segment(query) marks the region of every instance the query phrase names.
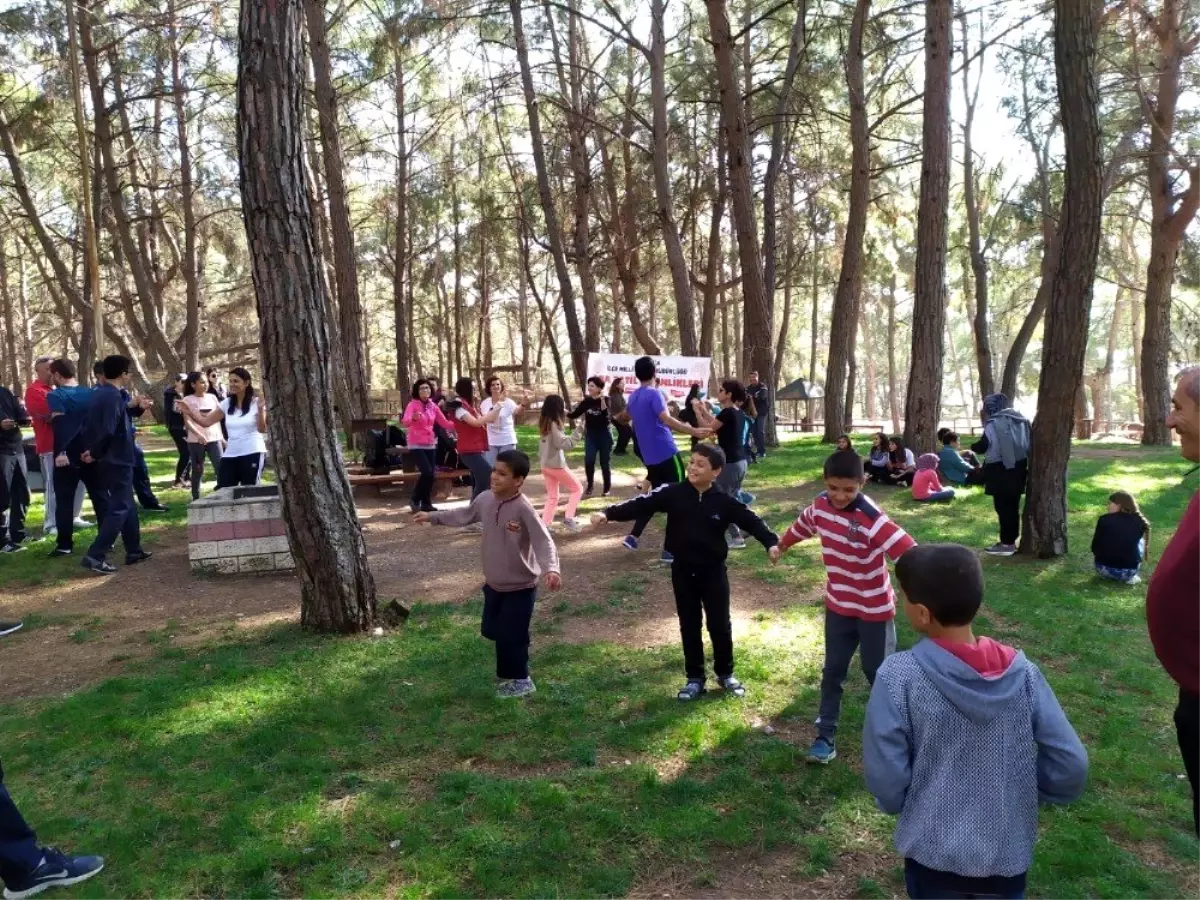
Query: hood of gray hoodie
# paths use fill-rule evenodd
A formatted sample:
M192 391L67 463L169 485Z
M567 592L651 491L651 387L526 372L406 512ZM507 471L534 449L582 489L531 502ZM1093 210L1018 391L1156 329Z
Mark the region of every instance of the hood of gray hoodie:
M943 696L965 716L974 722L985 723L1002 714L1018 692L1027 689L1027 661L1023 651L1018 650L1006 670L998 676L986 677L951 653L929 640L921 640L912 650L913 657L922 670Z

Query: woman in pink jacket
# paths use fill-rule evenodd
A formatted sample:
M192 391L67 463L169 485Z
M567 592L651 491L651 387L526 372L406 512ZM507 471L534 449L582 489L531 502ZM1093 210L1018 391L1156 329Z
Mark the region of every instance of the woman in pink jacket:
M435 481L436 445L435 424L450 432L454 428L432 399L432 386L429 380L422 379L413 384L412 398L404 410L401 422L407 433L407 452L411 454L420 473L409 501L412 512L433 511L432 494Z

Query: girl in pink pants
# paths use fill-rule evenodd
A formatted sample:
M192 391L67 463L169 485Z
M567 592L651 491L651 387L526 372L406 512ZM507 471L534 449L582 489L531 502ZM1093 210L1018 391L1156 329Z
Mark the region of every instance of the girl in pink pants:
M566 420L564 399L558 395L548 395L543 401L539 424L540 439L539 456L546 492L546 501L542 516L543 522L548 526L553 523L557 511L560 486L566 490L568 497L565 513L565 523L568 530L575 533L583 529L574 516L582 496L582 485L567 465L565 453L574 447L582 435L581 429L568 434L563 430Z

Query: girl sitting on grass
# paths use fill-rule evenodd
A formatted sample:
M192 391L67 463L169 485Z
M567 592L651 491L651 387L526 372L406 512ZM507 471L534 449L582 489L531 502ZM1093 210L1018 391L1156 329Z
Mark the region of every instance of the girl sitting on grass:
M885 483L897 486L901 485L912 486L915 474L916 466L913 452L905 447L902 438L898 437L889 438L888 447L889 455L888 470Z
M944 489L938 477L938 455L931 453L926 453L917 459L916 470L912 485L912 492L914 499L920 502L939 503L951 501L955 496L955 491L949 488Z
M889 483L887 479L890 459L888 444L888 437L882 431L873 436L871 449L869 455L864 461L865 471L870 481L883 484Z
M565 452L573 448L582 434L582 429L576 429L569 435L563 430L566 419L565 402L561 396L554 394L545 397L540 411L539 428L540 437L539 458L546 491L546 500L542 515L543 523L548 527L553 524L557 511L560 485L568 491L568 500L564 512L566 528L574 534L582 529L582 525L576 521L575 514L582 496L582 486L577 478L567 466Z
M1150 533L1150 524L1140 510L1135 498L1124 490L1110 494L1107 513L1098 518L1091 547L1093 553L1096 572L1103 578L1126 584L1140 584L1139 568L1148 557Z

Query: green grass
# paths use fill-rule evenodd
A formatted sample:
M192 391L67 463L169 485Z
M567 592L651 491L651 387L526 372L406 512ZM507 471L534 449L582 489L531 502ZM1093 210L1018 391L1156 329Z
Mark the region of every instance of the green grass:
M0 745L11 790L47 840L108 856L111 868L73 896L610 896L670 870L697 889L720 881L719 861L736 854L782 853L798 879L841 869L858 897L886 897L903 891L899 862L889 845L893 820L876 812L857 771L865 682L855 671L847 685L839 762L827 767L805 766L800 755L816 705L821 665L820 608L807 604L755 615L750 635L738 643L739 673L751 690L743 704L712 698L688 707L673 700L680 673L679 648L553 643L554 624L535 640L533 662L540 690L528 703L505 704L492 698L490 645L478 638L479 600L457 607L423 604L417 599L405 628L384 638L332 639L282 628L186 650L168 646L170 625L156 637L160 655L69 699L31 701L0 707ZM1154 525L1155 560L1197 486L1174 452L1131 449L1115 458L1078 458L1071 463L1071 555L1053 562L985 559L989 591L979 630L1019 645L1042 666L1091 754L1091 785L1079 804L1045 810L1029 894L1046 897L1181 896L1198 855L1171 717L1176 694L1148 646L1141 590L1095 582L1087 550L1094 518L1115 486L1134 491ZM904 491L871 492L919 540L952 540L978 546L996 539L990 501L977 491L945 507L917 506ZM768 497L768 519L779 528L820 488L813 480L826 449L806 441L789 445L752 470L747 488ZM757 579L790 585L810 597L822 579L816 547L803 545L771 571L757 547L735 557L731 577L743 597L752 596ZM598 584L584 609L547 598L553 617L636 613L648 580L667 576L633 571ZM84 616L31 623L62 624L86 635L100 626ZM859 856L883 853L883 864L868 873L855 868ZM776 723L775 735L753 727L755 719ZM35 626L8 640L38 640ZM915 638L901 621L901 646ZM636 459L618 463L636 474Z

